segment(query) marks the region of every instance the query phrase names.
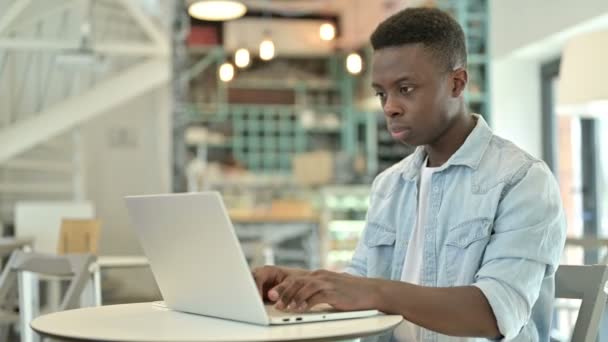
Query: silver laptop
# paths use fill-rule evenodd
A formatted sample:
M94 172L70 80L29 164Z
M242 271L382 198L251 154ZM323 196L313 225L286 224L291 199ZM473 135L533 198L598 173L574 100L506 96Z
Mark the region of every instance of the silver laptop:
M303 313L287 313L276 310L272 305L265 306L258 293L256 286L221 197L218 192L202 192L204 193L174 194L125 197L131 221L150 264L164 300L164 305L173 310L264 325L301 323L316 321L354 318L372 316L380 313L376 310L354 311L346 312L313 310Z

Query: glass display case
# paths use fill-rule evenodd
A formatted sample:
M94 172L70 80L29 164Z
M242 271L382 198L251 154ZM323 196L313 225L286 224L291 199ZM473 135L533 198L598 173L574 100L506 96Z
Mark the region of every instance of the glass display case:
M335 271L342 271L349 264L361 234L365 225L365 220L369 202L370 185L359 185L329 186L321 189L321 201L320 205L321 213L321 261L324 268Z

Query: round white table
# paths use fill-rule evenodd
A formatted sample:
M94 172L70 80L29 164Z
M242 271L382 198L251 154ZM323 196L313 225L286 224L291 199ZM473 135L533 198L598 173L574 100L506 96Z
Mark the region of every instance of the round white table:
M171 341L179 342L206 341L286 341L337 340L362 337L383 333L397 326L403 318L397 315L385 315L363 318L268 327L178 312L147 303L137 303L86 308L59 312L41 316L32 321L31 326L34 330L44 336L66 340L87 341L135 341L142 342Z

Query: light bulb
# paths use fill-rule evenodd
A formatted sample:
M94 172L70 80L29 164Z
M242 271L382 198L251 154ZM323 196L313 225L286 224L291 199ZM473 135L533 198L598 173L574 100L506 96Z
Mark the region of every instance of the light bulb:
M359 54L355 53L350 53L352 54L349 54L346 60L346 67L348 71L352 74L357 74L361 72L362 68L362 60Z
M234 77L234 68L232 64L227 62L221 65L219 69L219 76L220 80L224 82L228 82L232 80Z
M260 43L259 50L259 54L261 59L266 61L270 60L274 57L275 53L275 48L274 44L270 38L266 38Z
M198 0L190 5L187 12L193 17L198 19L210 21L223 21L235 19L243 16L247 12L247 8L241 1L227 0Z
M248 50L244 48L240 48L235 52L234 59L236 66L240 68L244 68L248 66L250 62L250 54Z
M334 39L336 31L334 25L330 23L323 23L320 27L319 31L320 37L322 40L326 41L330 41Z

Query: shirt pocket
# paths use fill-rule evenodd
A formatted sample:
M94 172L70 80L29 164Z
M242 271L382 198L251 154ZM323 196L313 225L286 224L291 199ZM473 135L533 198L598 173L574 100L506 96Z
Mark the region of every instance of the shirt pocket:
M445 249L446 260L445 258L446 275L448 286L456 286L469 285L473 283L475 275L480 267L485 249L489 241L491 233L492 220L485 218L479 218L463 222L449 229L446 240Z
M390 227L370 222L364 234L364 243L367 248L367 277L390 278L392 261L395 247L396 237L396 231Z

